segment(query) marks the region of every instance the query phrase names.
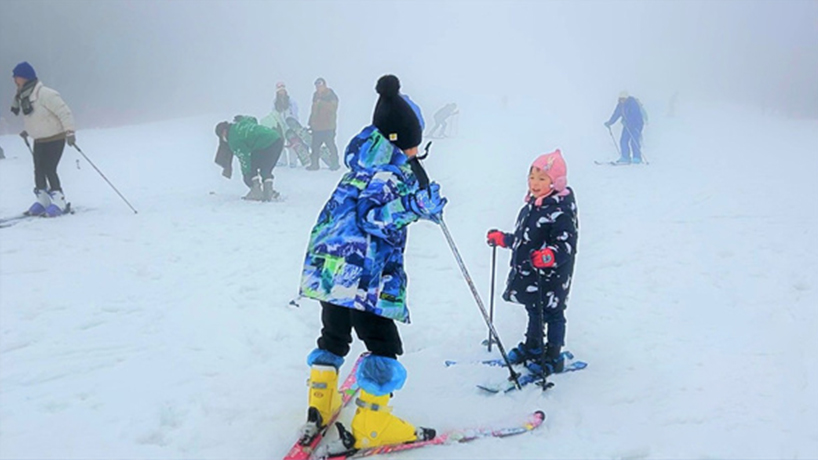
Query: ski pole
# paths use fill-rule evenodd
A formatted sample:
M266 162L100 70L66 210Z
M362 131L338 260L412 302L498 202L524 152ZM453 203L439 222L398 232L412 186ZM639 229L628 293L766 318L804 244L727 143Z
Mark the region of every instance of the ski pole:
M510 380L513 380L517 388L521 390L522 386L519 381L519 374L514 371L507 354L502 344L498 334L488 314L481 298L456 246L453 238L441 214L438 223L442 230L449 246L464 277L487 325L489 329L491 342L491 335L495 339L504 361L510 373ZM430 182L428 175L420 164L420 157L416 157L418 168L412 168L417 176L420 190L428 189ZM429 151L432 143L430 140L425 147L425 153L422 158L428 157Z
M122 199L130 208L136 215L137 211L128 201L108 179L100 170L84 153L79 147L76 143L73 146L89 163Z
M441 215L439 223L449 246L464 277L478 306L489 329L490 335L490 343L492 335L496 342L499 350L510 373L510 380L513 380L518 389L522 388L518 378L519 374L514 371L497 332L481 299L473 281L469 274L450 232L447 227Z
M616 150L619 157L620 159L622 156L622 154L617 143L616 142L611 130L610 126L607 126L607 128L609 132L609 134L614 145Z
M20 134L28 148L31 154L33 155L33 150L30 144L27 136L22 133Z
M489 320L493 324L494 307L495 299L495 285L496 263L497 246L496 245L492 247L492 258L491 277L490 298ZM488 351L491 352L492 348L492 343L493 339L491 335L491 331L489 329L488 344Z

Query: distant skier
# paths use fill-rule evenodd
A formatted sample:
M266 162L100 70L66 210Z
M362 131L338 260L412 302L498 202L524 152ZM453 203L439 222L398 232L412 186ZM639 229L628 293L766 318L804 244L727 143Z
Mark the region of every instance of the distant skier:
M4 152L3 148L0 145L0 159L4 159L6 158Z
M622 129L620 141L620 157L615 164L637 164L642 163L641 145L642 139L642 132L646 119L646 115L640 102L634 97L628 95L628 93L623 91L619 96L618 103L613 112L609 120L603 124L610 130L611 125L612 125L621 118L622 122ZM631 160L631 150L633 154L633 158Z
M363 359L356 374L360 390L356 413L351 423L354 447L359 448L423 440L434 436L434 430L415 427L394 415L388 405L392 392L401 389L406 379L406 369L396 360L403 352L402 341L394 321L410 322L406 301L407 278L404 269L404 254L408 225L422 218L438 223L447 200L441 197L438 184L432 183L423 188L429 179L416 157L422 134L416 110L399 92L400 83L396 76L386 75L379 79L376 86L379 98L374 111L372 125L366 127L350 141L345 153L345 164L351 169L342 178L320 214L311 234L301 281L300 295L320 301L322 328L316 347L307 357L310 366L308 422L304 425L302 442L309 442L339 406L338 371L350 349L353 328L371 354Z
M76 141L74 119L71 111L58 92L43 85L38 79L34 68L27 62L21 62L13 70L13 79L18 89L10 110L16 115L23 114L25 130L19 134L27 141L28 135L33 138L33 155L35 183L34 192L37 199L25 213L29 215L44 215L52 218L61 215L68 209L57 170L66 143L70 146L74 146Z
M232 155L238 156L240 162L244 183L251 189L243 199L258 201L270 201L279 197L279 193L274 188L272 171L282 152L284 139L277 130L259 125L255 117L237 115L234 119L232 124L226 121L217 124L215 131L220 141L219 151L217 155L217 161L225 170L224 176L229 177L228 166L232 171Z
M298 111L298 107L294 99L291 98L283 82L276 83L276 95L273 110L280 122L281 133L285 133L287 128L286 121L289 118L293 118L300 123ZM285 149L286 154L282 155L286 163L288 162L291 168L297 167L299 161L295 151L288 145Z
M452 116L457 115L459 111L455 103L449 103L438 110L433 116L435 124L429 132L428 137L433 138L440 138L447 137L446 129L448 125L448 121Z
M513 364L527 362L532 371L546 375L562 372L565 361L560 357L561 348L564 344L566 319L564 314L571 285L577 249L578 231L577 207L573 190L567 186L567 169L560 150L539 156L530 167L526 203L519 214L514 233L505 233L498 230L490 230L487 235L489 245L512 249L511 268L503 298L508 301L525 305L528 316L526 339L508 353L509 359ZM547 324L547 342L544 342L544 328Z
M316 90L313 95L312 104L308 125L312 131L311 164L306 168L311 171L320 169L319 159L321 147L326 144L330 152L329 165L330 169L334 171L340 168L337 148L335 139L337 126L338 97L332 89L328 88L324 79L320 77L314 81Z

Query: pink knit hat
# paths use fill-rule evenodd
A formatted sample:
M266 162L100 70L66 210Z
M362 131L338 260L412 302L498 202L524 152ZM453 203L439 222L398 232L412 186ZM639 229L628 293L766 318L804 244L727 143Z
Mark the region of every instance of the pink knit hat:
M565 161L562 156L561 151L558 149L553 152L541 155L532 163L531 167L545 172L550 178L552 182L552 189L562 196L566 195L567 179L567 169ZM537 200L536 205L541 205L543 197ZM527 193L526 202L530 197Z

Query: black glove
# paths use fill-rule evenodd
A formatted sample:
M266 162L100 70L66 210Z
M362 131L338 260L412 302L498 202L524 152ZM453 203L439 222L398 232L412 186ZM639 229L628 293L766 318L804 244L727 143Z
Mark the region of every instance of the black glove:
M69 146L74 147L75 145L76 139L75 135L73 131L67 131L66 134L66 141Z
M26 132L25 130L19 133L19 135L24 139L26 139L28 136L27 130Z

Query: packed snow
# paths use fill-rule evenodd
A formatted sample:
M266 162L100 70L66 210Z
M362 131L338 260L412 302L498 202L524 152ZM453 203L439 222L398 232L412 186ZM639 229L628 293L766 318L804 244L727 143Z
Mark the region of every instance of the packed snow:
M425 165L450 201L443 215L487 306L492 253L484 241L488 228L511 230L525 194L527 167L538 154L562 148L580 211L579 251L568 315L567 348L590 366L579 372L552 377L555 387L545 392L533 387L503 395L483 394L474 384L505 379L504 369L465 365L446 368L443 360L500 356L485 350L486 326L439 227L426 221L411 225L406 256L412 324L400 326L409 381L393 398L394 413L416 424L443 429L514 420L538 408L549 413L545 426L529 435L408 451L389 458L818 458L818 365L818 311L818 221L816 217L818 122L766 117L749 108L688 102L675 118L663 117L664 107L655 105L645 136L646 166L596 166L594 160L616 159L615 147L603 125L616 101L569 118L521 104L462 103L458 137L435 141ZM342 172L276 168L276 185L285 198L279 203L241 201L246 189L238 177L226 181L213 161L217 143L212 127L233 112L118 128L78 131L78 145L139 212L135 215L78 152L67 147L59 169L64 189L77 214L54 219L31 219L0 230L0 459L116 459L276 459L287 453L306 414L308 369L305 360L320 331L319 305L303 298L294 306L309 231ZM16 216L33 201L32 163L27 148L17 136L0 136L7 158L0 161L0 217ZM499 299L508 267L508 251L498 252L495 322L507 350L523 338L525 309ZM339 148L370 119L344 119ZM429 115L437 108L418 90L411 94ZM346 371L363 348L357 340L342 371ZM374 91L359 111L365 114L375 101Z

